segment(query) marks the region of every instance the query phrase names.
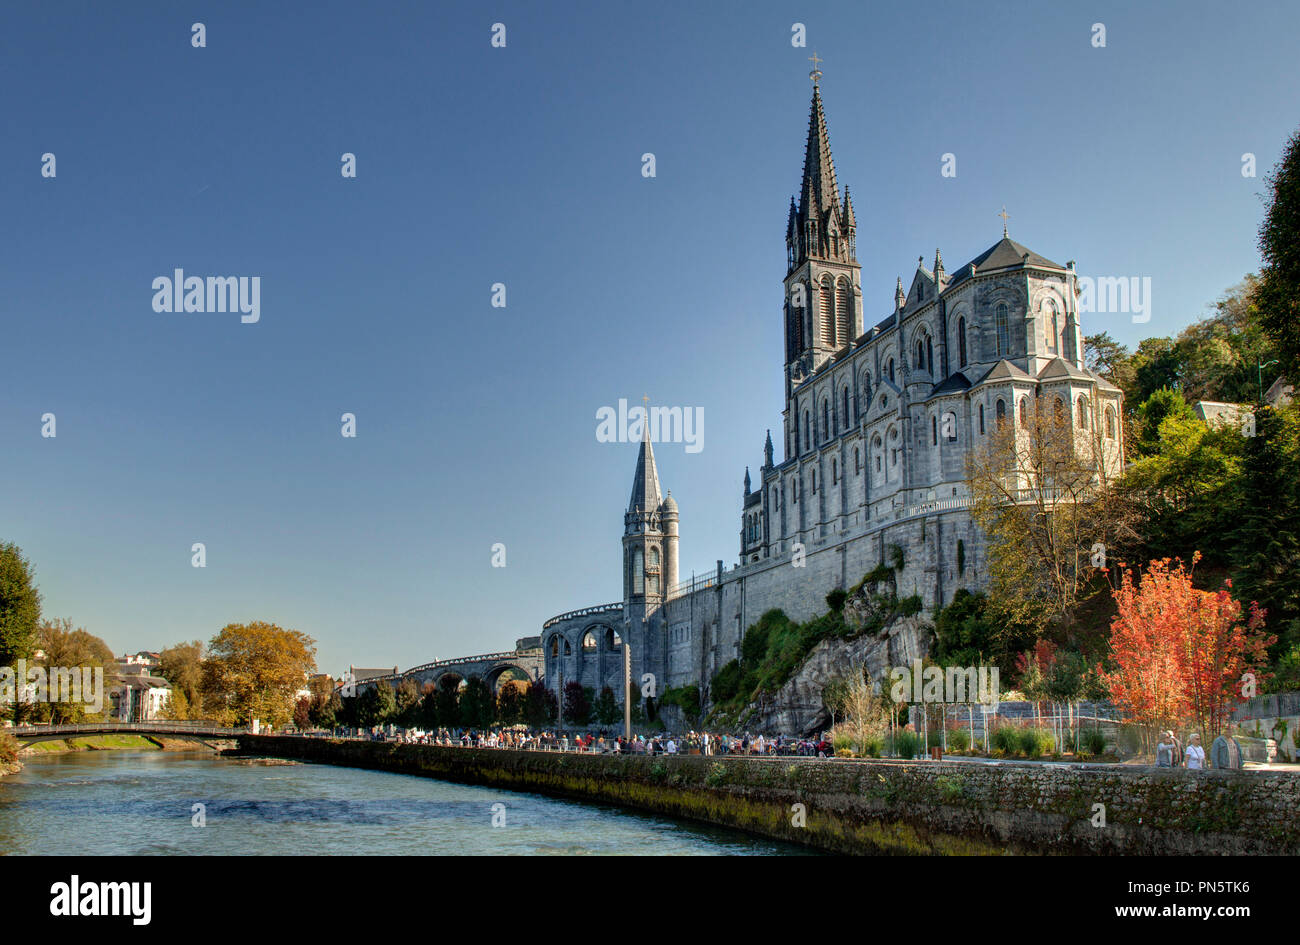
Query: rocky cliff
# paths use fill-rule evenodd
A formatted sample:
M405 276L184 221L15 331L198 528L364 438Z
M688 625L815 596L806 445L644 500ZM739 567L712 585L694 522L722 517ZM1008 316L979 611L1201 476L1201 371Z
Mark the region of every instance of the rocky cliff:
M797 671L775 695L755 703L744 727L752 731L769 733L810 734L829 725L830 717L821 695L828 682L851 666L864 664L869 675L877 681L887 681L891 667L904 666L928 654L933 640L933 627L928 616L921 614L906 616L900 615L893 571L886 569L851 591L845 601L843 613L845 626L857 635L849 638L831 637L820 641Z

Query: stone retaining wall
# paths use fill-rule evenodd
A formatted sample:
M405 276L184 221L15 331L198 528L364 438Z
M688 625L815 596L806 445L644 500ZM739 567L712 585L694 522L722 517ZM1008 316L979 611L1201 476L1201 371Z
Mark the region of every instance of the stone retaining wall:
M701 821L841 853L961 854L1041 853L1074 854L1300 854L1300 775L1278 772L1191 772L1140 767L947 762L909 762L689 756L655 757L485 750L280 736L247 736L240 739L243 753L370 768L591 802L615 804L647 812ZM1098 804L1104 805L1105 826L1094 826ZM798 827L797 805L803 805L806 821Z

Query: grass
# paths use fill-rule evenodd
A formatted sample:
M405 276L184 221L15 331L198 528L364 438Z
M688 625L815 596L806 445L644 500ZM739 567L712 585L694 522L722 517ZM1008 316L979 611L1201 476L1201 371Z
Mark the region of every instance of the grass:
M53 753L84 750L143 749L148 750L161 750L157 744L144 737L135 735L105 735L80 738L40 742L30 747L34 753Z

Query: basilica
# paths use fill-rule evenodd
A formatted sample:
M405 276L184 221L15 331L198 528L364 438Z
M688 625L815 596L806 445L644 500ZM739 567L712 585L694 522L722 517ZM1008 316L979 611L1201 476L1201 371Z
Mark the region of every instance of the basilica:
M718 669L737 657L744 631L773 607L800 621L825 612L828 591L851 587L886 559L899 556L898 594L918 594L928 609L948 603L958 588L978 589L986 583L984 539L971 517L966 460L998 423L1023 423L1038 403L1053 402L1112 474L1122 469L1121 391L1085 367L1075 263L1059 264L1008 238L1004 211L1002 239L950 272L937 249L929 266L921 256L908 284L899 277L888 315L866 321L852 197L838 182L816 72L800 186L789 207L783 319L785 354L782 378L785 406L775 445L769 429L756 479L745 469L736 565L682 583L678 578L679 507L659 482L651 441L641 442L623 527L623 600L566 613L547 621L542 630L545 681L554 690L573 680L598 690L609 685L622 700L622 640L630 641L633 682L661 689L695 683L704 691Z

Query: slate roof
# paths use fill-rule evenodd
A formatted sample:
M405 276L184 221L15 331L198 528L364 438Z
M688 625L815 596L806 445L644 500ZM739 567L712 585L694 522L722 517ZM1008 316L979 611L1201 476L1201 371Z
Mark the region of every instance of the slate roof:
M1024 246L1008 238L1004 237L983 253L956 270L947 285L955 285L970 277L971 273L970 267L974 264L977 275L984 272L1026 266L1025 254L1028 254L1027 264L1031 266L1056 269L1064 271L1064 267L1036 253Z

